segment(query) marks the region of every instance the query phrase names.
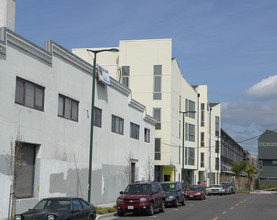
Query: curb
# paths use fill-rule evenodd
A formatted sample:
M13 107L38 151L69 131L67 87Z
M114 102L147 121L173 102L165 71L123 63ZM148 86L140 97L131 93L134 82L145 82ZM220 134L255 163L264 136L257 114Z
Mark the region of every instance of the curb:
M118 214L116 213L108 213L110 214L101 215L97 215L95 220L98 220L104 217L112 216L116 216Z

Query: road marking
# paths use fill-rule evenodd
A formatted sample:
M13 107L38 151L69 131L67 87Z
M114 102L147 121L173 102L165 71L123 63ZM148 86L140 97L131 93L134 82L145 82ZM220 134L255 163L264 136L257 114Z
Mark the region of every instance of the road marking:
M217 220L219 218L217 217L216 217L212 220Z
M242 204L243 202L244 201L239 202Z
M236 206L239 206L239 204L236 204Z
M235 207L231 207L230 210L231 210Z
M221 214L226 214L228 212L226 211L225 211Z

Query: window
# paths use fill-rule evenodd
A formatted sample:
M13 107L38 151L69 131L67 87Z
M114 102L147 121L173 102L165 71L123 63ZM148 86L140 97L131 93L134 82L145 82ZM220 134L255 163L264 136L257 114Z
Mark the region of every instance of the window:
M262 172L263 168L263 161L261 159L259 162L259 168Z
M204 167L204 153L201 153L201 162L200 166L203 167Z
M112 132L116 133L121 134L123 135L124 129L124 121L123 119L116 116L112 115Z
M144 131L144 141L148 143L150 143L150 129L145 128Z
M25 143L17 142L15 146L15 158L18 162L15 164L19 164L16 169L18 173L20 173L21 174L17 176L16 181L16 188L17 198L28 198L33 197L34 184L35 162L36 146L34 145Z
M186 133L185 131L186 135L186 140L189 141L194 142L195 140L195 125L194 125L187 123L186 124Z
M188 113L188 117L193 118L195 118L195 113L192 113L192 111L195 111L195 102L194 102L190 100L186 99L186 102L185 111L190 113Z
M80 210L84 209L83 208L79 200L77 199L73 199L72 201L73 209Z
M17 104L19 104L35 109L44 111L44 92L45 88L43 87L28 81L18 77L16 79L16 86L15 103Z
M205 146L205 141L204 137L205 135L204 134L206 133L202 132L201 133L201 141L200 146L203 147Z
M96 107L94 107L94 126L101 127L102 125L102 110Z
M219 170L219 158L215 158L216 162L215 160L215 170Z
M195 149L193 148L188 148L188 152L189 150L188 155L188 165L194 165L194 161L195 161L194 157L195 153Z
M179 165L181 162L181 146L179 146Z
M139 139L139 125L135 124L131 122L130 125L130 137L135 139Z
M155 141L155 160L161 160L161 139L160 138L156 138Z
M217 115L215 118L215 132L216 136L219 136L219 118Z
M72 99L63 95L59 94L58 112L58 116L75 121L78 121L78 101Z
M161 91L161 82L162 76L161 78L162 72L162 65L154 65L154 84L153 99L156 100L161 100L162 96Z
M122 66L122 84L129 88L129 82L130 70L130 66Z
M155 126L156 131L157 130L160 130L161 128L161 109L159 108L154 108L153 111L153 116L154 118L157 122Z
M204 116L205 104L203 103L201 103L201 126L202 128L205 124L204 120Z
M219 153L219 141L215 141L215 153Z
M179 119L179 139L181 139L181 121Z

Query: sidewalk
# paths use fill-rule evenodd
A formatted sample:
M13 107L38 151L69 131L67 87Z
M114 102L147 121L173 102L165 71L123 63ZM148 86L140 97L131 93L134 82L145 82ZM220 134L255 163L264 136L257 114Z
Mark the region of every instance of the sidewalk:
M263 190L256 190L252 192L249 193L252 194L270 194L277 195L277 191L273 191Z

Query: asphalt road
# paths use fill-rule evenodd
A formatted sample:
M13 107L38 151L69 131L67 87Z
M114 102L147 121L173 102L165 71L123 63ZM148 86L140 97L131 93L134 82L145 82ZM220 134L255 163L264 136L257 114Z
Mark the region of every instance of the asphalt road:
M202 201L194 200L187 200L185 206L180 206L177 208L166 208L165 213L157 213L153 216L148 216L142 215L136 216L132 214L128 214L123 217L114 216L104 217L100 218L100 220L123 219L121 220L142 220L151 219L155 218L161 220L270 220L277 219L277 195L266 195L244 194L233 194L235 195L217 196L206 196L207 199Z

